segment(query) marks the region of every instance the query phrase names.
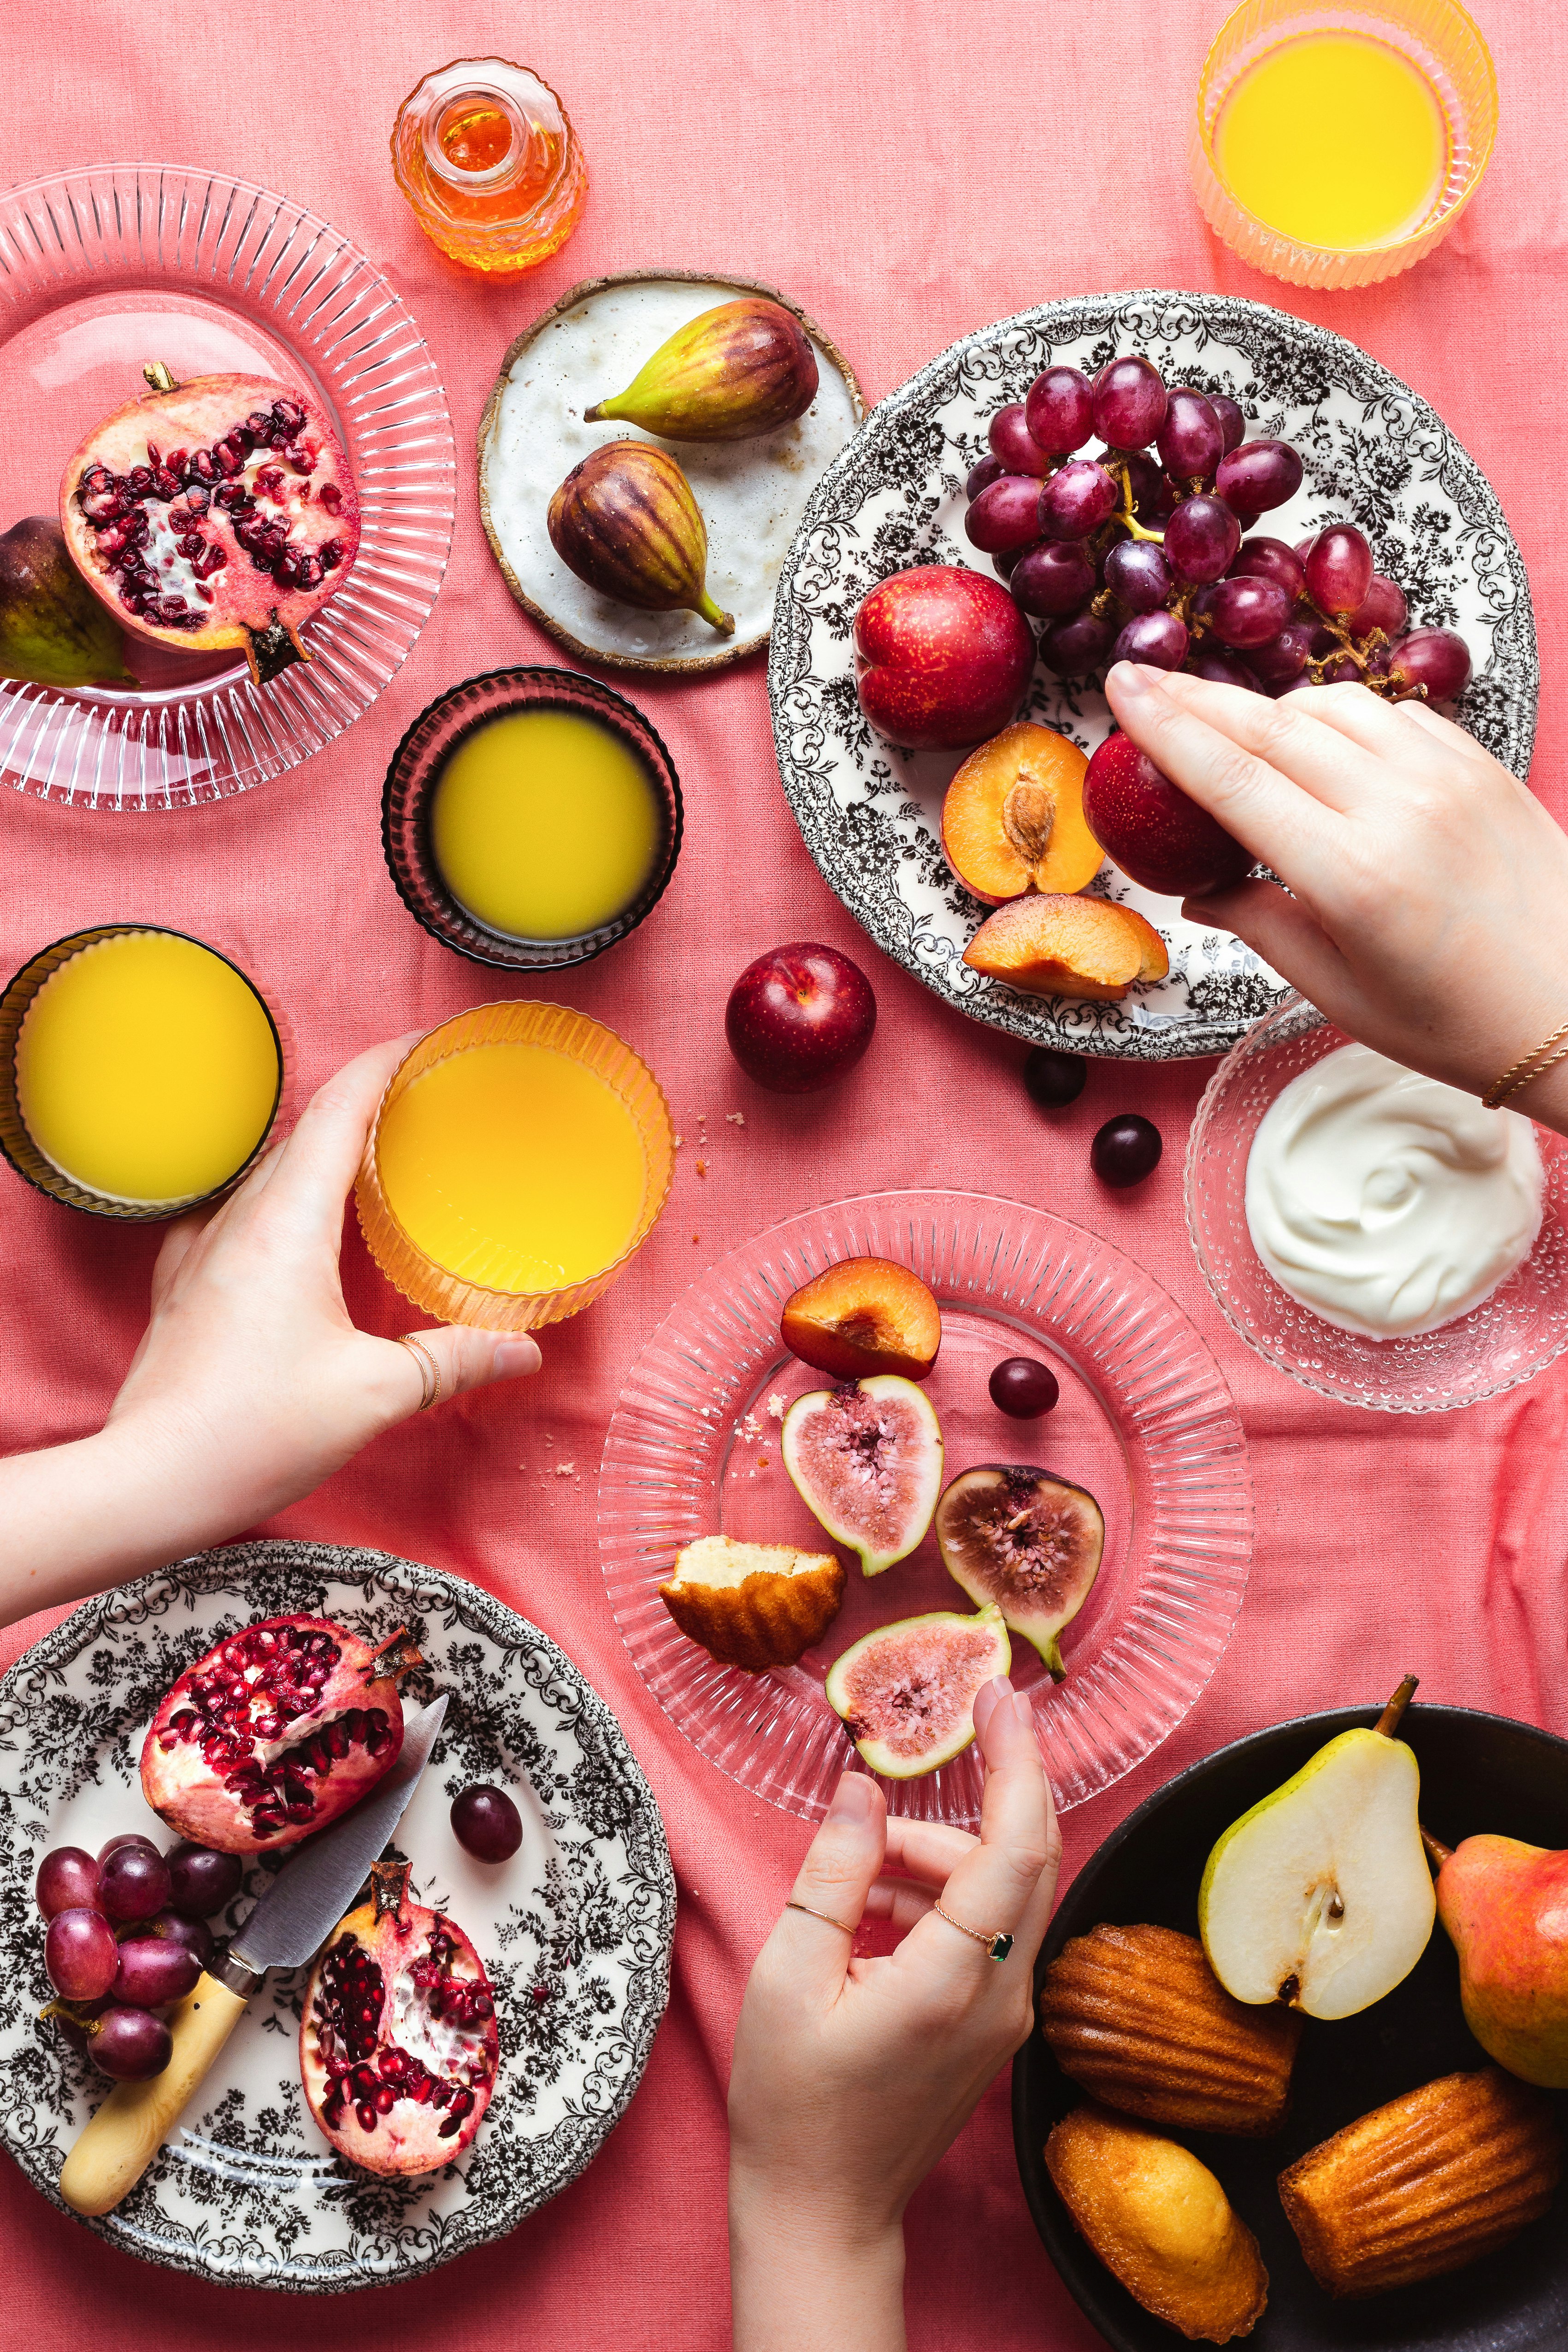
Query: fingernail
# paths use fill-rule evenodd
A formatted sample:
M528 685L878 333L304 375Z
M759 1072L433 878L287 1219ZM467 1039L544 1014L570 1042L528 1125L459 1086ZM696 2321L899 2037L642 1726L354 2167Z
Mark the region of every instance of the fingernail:
M519 1338L503 1340L497 1346L493 1360L496 1377L501 1379L523 1376L537 1371L542 1360L540 1349L532 1339Z
M1014 1696L1014 1688L1008 1676L1005 1675L995 1677L982 1687L994 1701L1000 1701Z
M1124 660L1114 664L1109 675L1108 684L1114 685L1121 695L1132 699L1154 693L1163 685L1164 673L1152 667Z
M874 1804L874 1790L868 1777L851 1769L842 1775L828 1807L827 1817L831 1821L851 1822L868 1819Z
M1034 1717L1032 1700L1026 1693L1018 1692L1014 1695L1014 1711L1021 1725L1032 1733L1034 1729Z

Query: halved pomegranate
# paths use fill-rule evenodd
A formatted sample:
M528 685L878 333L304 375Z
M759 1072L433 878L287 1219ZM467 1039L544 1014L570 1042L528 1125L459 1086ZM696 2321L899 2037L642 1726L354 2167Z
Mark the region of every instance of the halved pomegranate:
M255 1853L296 1843L340 1816L394 1766L401 1749L405 1726L395 1677L421 1662L417 1651L402 1630L374 1651L363 1639L323 1617L279 1617L259 1622L224 1640L184 1672L158 1707L143 1746L140 1770L146 1801L181 1835L208 1848L232 1853Z
M300 2074L312 2117L341 2153L366 2170L384 2175L423 2173L452 2161L473 2139L494 2091L500 2048L493 1991L481 1961L466 1935L445 1915L407 1901L408 1864L380 1861L371 1867L372 1898L340 1922L312 1973L302 2007Z
M242 646L258 685L307 655L299 627L342 586L360 544L360 508L346 456L319 403L301 388L247 374L206 375L179 384L156 362L143 371L154 390L114 412L91 432L65 467L59 516L68 551L84 579L125 628L175 650L203 652Z

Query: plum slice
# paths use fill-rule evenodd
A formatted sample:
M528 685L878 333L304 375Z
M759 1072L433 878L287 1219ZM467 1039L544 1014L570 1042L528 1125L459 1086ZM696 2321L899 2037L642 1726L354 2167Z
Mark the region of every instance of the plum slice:
M855 1643L836 1661L826 1680L826 1696L845 1723L865 1763L884 1777L907 1780L928 1772L957 1757L975 1738L972 1707L984 1684L1008 1672L1012 1652L1000 1610L989 1604L976 1613L932 1612L881 1626Z
M1082 1608L1098 1574L1103 1553L1105 1524L1099 1504L1088 1491L1033 1465L989 1464L968 1469L948 1486L936 1509L935 1530L943 1565L974 1602L997 1605L1009 1630L1030 1641L1057 1681L1066 1676L1058 1637Z
M921 1389L902 1376L885 1374L802 1395L790 1406L782 1424L782 1453L786 1470L800 1495L832 1538L858 1552L867 1577L879 1574L915 1549L928 1530L941 1489L943 1445L936 1413Z

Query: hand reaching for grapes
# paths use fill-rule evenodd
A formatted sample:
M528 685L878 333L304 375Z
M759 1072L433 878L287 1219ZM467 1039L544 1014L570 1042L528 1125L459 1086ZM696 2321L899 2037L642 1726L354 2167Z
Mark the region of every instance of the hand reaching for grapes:
M1189 919L1235 931L1345 1032L1405 1065L1479 1095L1568 1018L1568 979L1558 955L1563 908L1568 901L1568 839L1531 792L1458 727L1418 700L1386 702L1352 683L1305 688L1277 701L1226 685L1124 662L1110 669L1106 693L1121 726L1160 768L1286 884L1252 879L1186 902ZM1568 1133L1568 1066L1561 1066L1515 1099L1534 1117Z

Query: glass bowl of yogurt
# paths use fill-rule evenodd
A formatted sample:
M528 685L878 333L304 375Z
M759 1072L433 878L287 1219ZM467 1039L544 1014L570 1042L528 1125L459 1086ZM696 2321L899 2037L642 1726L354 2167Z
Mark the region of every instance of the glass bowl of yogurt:
M1479 1402L1528 1381L1568 1348L1568 1142L1514 1111L1489 1112L1472 1097L1405 1069L1354 1042L1295 993L1251 1029L1219 1064L1195 1114L1185 1166L1185 1210L1199 1266L1226 1320L1263 1358L1306 1386L1344 1402L1395 1412L1440 1411Z

